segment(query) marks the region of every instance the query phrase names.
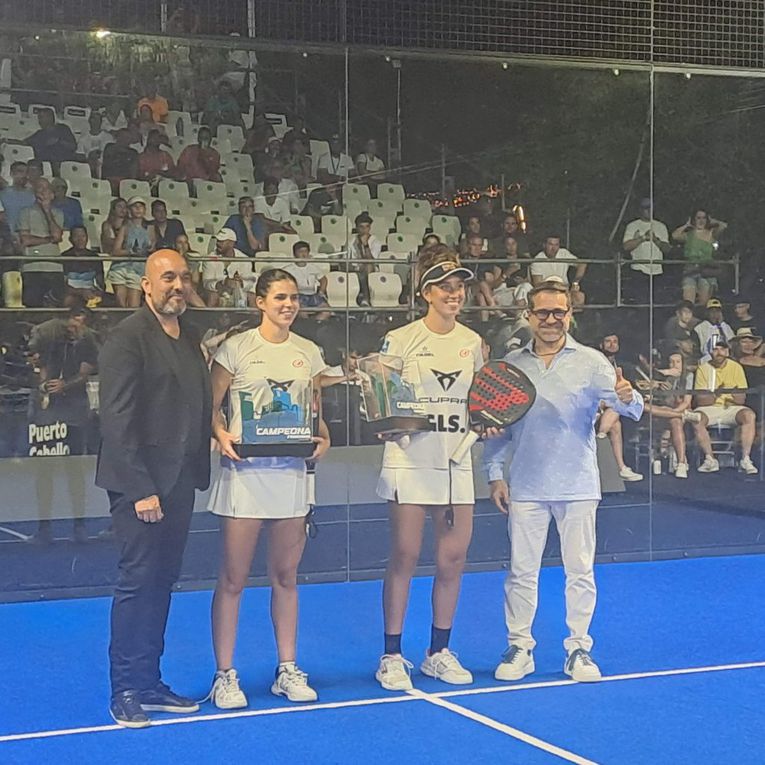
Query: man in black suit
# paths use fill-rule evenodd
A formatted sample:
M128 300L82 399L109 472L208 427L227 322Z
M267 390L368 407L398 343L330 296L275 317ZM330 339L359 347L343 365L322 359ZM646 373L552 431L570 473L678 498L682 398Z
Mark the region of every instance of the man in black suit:
M198 711L196 702L175 694L161 681L160 666L172 587L178 579L194 503L195 489L206 489L210 481L211 392L207 369L195 331L181 318L192 289L191 273L185 259L173 250L159 250L148 258L142 284L147 304L117 326L103 347L99 357L101 442L95 483L108 491L115 535L120 547L119 574L112 607L110 657L112 695L110 712L117 724L134 728L149 726L148 711L185 713Z

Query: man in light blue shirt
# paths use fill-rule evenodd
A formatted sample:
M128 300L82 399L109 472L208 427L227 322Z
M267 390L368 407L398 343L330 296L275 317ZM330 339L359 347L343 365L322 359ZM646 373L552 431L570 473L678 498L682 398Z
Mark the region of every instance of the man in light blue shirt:
M505 609L509 646L494 674L498 680L518 680L534 671L532 625L537 605L538 576L551 518L557 523L566 578L566 612L570 636L563 642L567 655L563 671L577 681L590 682L601 680L600 670L590 656L593 641L588 633L596 602L594 572L596 508L601 497L594 426L595 418L601 400L621 415L637 420L643 412L643 399L599 351L583 346L568 334L571 318L571 298L562 279L542 283L529 293L529 322L533 337L529 344L508 354L506 360L526 373L534 383L538 395L526 417L485 444L484 461L490 483L492 501L509 516L511 563L505 586ZM510 456L509 485L504 479L504 464Z

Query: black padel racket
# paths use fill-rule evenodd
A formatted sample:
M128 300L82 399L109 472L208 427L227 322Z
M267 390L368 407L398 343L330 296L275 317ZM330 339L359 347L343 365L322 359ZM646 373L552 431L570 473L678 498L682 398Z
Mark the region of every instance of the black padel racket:
M536 390L530 379L520 370L504 361L490 361L476 372L468 396L468 407L471 429L451 456L451 461L455 463L461 462L474 443L480 438L481 430L488 427L506 427L518 421L529 411L536 398Z

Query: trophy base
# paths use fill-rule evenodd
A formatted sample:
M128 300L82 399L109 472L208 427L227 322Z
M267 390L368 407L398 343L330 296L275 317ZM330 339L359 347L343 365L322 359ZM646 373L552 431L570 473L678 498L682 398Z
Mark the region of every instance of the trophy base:
M379 435L392 435L430 431L432 428L430 421L425 417L419 416L392 416L375 420L369 423L372 432Z
M243 444L234 444L234 449L240 458L257 457L291 457L308 458L315 452L315 444L312 442L285 442L281 443Z

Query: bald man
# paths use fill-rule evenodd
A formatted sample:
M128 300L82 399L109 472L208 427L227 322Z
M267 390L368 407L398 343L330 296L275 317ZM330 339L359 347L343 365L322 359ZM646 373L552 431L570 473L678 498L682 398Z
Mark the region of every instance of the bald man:
M112 691L110 714L118 724L136 729L151 724L146 712L159 711L186 714L198 710L198 704L173 692L161 679L160 666L172 588L179 576L197 488L204 491L210 482L210 454L211 392L207 369L196 333L182 318L192 291L191 273L185 259L173 250L160 250L149 256L141 283L147 304L115 327L99 355L101 440L95 483L108 492L114 530L120 549L119 570L111 614L110 674Z

